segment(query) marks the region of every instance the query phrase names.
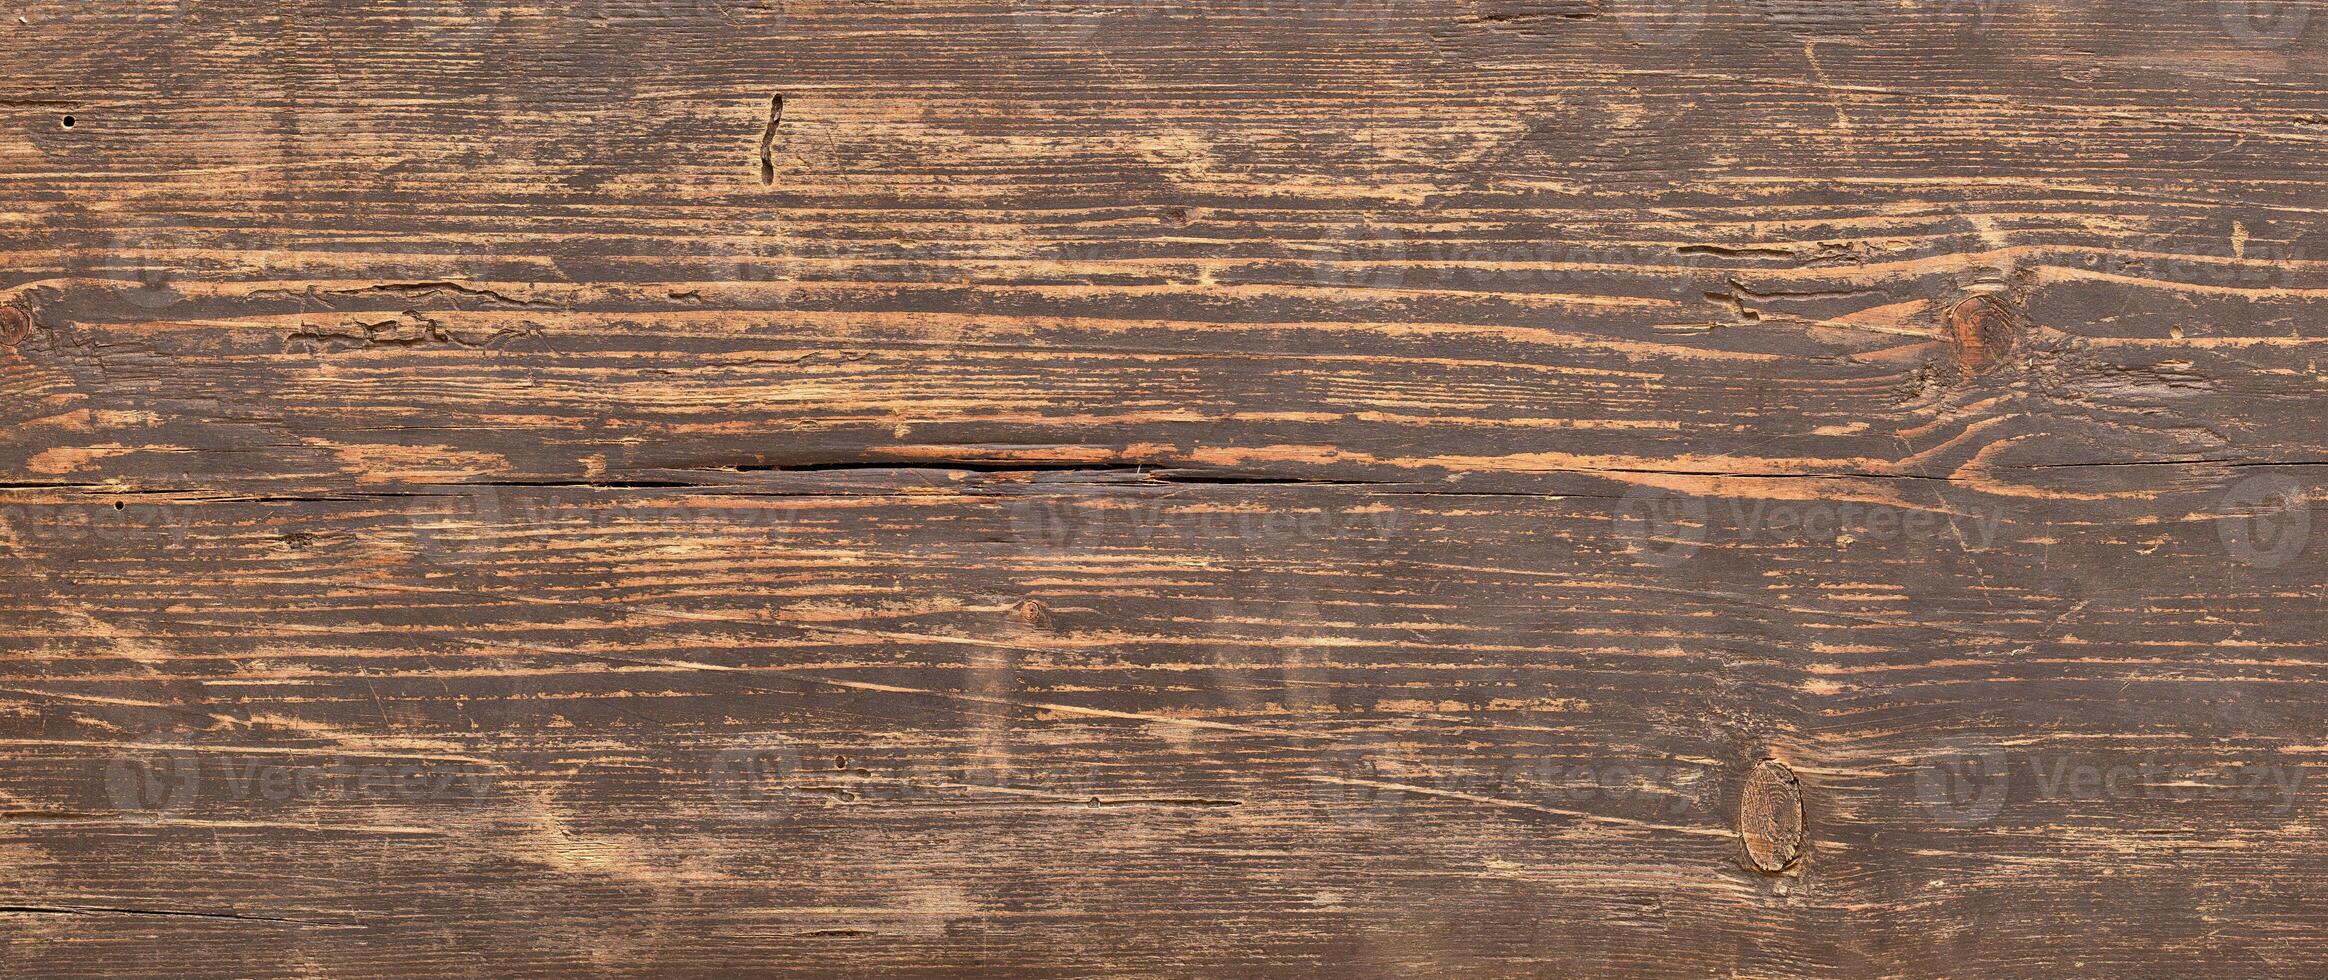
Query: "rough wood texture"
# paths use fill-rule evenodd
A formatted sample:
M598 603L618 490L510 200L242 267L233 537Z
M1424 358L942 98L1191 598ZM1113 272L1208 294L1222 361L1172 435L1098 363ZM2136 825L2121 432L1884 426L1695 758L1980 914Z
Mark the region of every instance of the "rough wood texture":
M2311 508L2327 457L2327 15L2310 2L1654 0L587 0L573 5L31 0L0 32L0 971L10 976L346 977L442 975L2317 976L2328 970L2328 673Z

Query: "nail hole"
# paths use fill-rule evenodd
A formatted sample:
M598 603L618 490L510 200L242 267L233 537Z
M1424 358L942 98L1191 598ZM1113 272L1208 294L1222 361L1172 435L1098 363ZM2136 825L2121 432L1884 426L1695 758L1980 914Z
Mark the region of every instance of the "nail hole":
M117 501L113 503L113 508L119 511L125 509L125 502Z
M61 117L61 124L63 128L69 129L74 127L76 121L74 116L68 114Z

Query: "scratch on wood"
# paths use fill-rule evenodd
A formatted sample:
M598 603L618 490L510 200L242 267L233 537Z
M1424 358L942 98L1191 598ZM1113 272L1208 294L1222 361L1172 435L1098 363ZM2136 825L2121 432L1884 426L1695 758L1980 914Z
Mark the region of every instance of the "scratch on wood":
M774 152L779 127L781 123L785 96L778 94L770 97L767 121L760 138L759 151L760 174L763 185L772 185L775 174Z

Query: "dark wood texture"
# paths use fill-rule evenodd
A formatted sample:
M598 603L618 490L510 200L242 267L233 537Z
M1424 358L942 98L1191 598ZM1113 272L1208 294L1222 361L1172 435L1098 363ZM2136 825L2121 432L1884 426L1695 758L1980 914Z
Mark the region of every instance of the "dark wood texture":
M578 4L29 0L0 15L0 972L12 977L797 976L2318 976L2328 971L2328 650L2310 505L2328 461L2327 13L2309 2L1697 0L584 0Z

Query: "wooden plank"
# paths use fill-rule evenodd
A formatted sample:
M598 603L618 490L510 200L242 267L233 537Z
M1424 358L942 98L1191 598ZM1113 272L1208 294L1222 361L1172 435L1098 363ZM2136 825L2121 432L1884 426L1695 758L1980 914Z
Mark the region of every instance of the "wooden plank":
M734 975L2319 975L2327 868L2319 564L2308 524L2323 465L2322 13L2305 4L1878 4L1856 0L1243 0L834 4L733 0L255 5L31 4L0 45L0 611L0 959L10 976Z

